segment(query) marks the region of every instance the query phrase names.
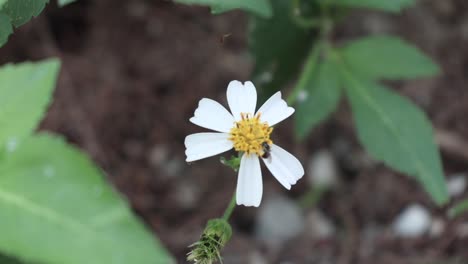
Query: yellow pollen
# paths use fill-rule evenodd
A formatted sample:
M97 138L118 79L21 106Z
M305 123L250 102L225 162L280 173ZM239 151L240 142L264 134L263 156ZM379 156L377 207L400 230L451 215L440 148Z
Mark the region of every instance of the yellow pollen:
M255 154L261 157L264 153L262 143L265 142L270 145L274 142L270 139L270 135L274 128L268 126L266 122L260 123L260 113L253 117L249 114L241 113L241 121L236 122L235 126L231 129L229 138L234 144L234 149L237 151L241 151L247 154Z

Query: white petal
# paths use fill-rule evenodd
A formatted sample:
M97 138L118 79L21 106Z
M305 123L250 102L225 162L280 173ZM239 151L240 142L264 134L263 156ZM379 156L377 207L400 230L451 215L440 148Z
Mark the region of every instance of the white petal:
M244 85L240 82L235 80L229 83L227 90L227 98L230 109L233 115L235 120L238 121L242 119L240 113L248 113L252 115L255 113L256 104L257 98L257 93L254 85L250 81L246 81Z
M278 146L272 143L271 150L271 163L270 161L263 159L266 166L277 180L286 188L289 190L293 184L294 185L304 174L304 170L302 165L297 158L285 150Z
M244 154L241 160L237 184L236 195L236 199L237 205L253 206L258 207L261 201L263 190L262 178L260 164L258 157L255 155L248 155Z
M256 114L261 113L261 117L260 118L262 122L267 122L270 127L280 122L288 117L294 113L294 108L288 107L286 102L281 97L281 92L277 92L266 101L260 108Z
M197 108L194 113L194 117L190 118L191 122L199 126L221 132L230 132L230 130L234 125L234 119L232 115L222 105L215 101L207 98L201 99Z
M185 145L186 149L185 153L187 157L185 161L189 162L201 159L215 155L229 150L233 147L233 143L228 139L230 134L224 133L207 132L203 133L199 133L188 135L185 139Z

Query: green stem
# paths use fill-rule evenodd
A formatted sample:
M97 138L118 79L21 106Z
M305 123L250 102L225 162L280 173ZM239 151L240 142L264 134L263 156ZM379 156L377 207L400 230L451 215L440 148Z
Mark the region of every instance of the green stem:
M310 190L300 197L299 201L299 205L303 208L306 209L314 207L320 200L327 190L327 188L321 187L315 187L310 189Z
M308 73L312 72L317 66L320 62L321 53L327 53L330 45L329 36L333 28L334 24L332 18L330 18L328 7L325 0L321 4L321 15L319 19L314 19L314 21L318 21L319 33L319 39L306 59L306 63L304 67L303 72ZM309 74L301 74L296 86L291 93L287 100L288 105L294 104L300 92L305 89L309 82L310 78ZM293 0L293 18L296 22L299 16L294 14L294 10L299 9L299 4L300 0Z
M319 41L312 49L306 60L306 63L304 67L303 72L312 72L317 65L318 65L321 49L322 43ZM309 81L309 77L311 77L307 74L301 74L301 75L296 86L295 86L293 90L288 97L287 100L288 105L290 105L294 104L299 94L307 85Z
M228 206L225 210L224 214L223 215L223 219L227 221L230 217L233 211L236 206L236 194L235 191Z

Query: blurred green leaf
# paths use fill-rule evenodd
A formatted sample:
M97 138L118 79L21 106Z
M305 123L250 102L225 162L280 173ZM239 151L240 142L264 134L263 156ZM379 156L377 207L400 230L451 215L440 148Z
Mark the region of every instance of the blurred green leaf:
M423 112L407 99L374 82L358 80L342 67L343 79L347 94L350 100L357 129L357 133L361 142L374 158L383 161L391 167L403 173L416 176L437 204L442 205L448 201L447 189L443 174L439 152L434 142L431 124Z
M211 7L213 13L217 14L231 10L236 9L241 9L252 12L258 15L265 17L271 17L272 13L272 9L269 0L254 0L256 1L248 0L175 0L175 2L186 4L207 5Z
M173 263L168 254L148 230L134 217L127 204L105 181L101 171L82 153L65 143L62 139L43 134L30 137L21 142L15 150L7 154L0 164L0 250L9 255L15 256L23 260L54 264L124 264Z
M452 218L457 217L464 213L468 212L468 199L464 199L466 200L463 200L454 205L448 212L449 216L450 217Z
M40 14L48 0L7 0L2 7L2 11L6 14L11 18L11 23L16 27L20 26L27 22L32 18Z
M15 142L33 132L41 120L50 102L57 78L60 62L56 59L51 59L36 63L8 64L0 68L0 146L4 146L8 141Z
M335 66L331 61L327 60L320 63L317 70L316 67L306 67L302 73L300 79L305 78L304 82L306 86L303 91L306 93L306 97L304 101L299 100L296 109L295 121L296 135L301 139L305 137L315 125L324 120L330 113L334 111L340 98L341 94L340 88L339 75ZM309 58L309 60L313 60L315 58ZM300 80L298 84L302 83Z
M297 26L293 21L290 15L291 11L291 0L271 0L273 8L273 16L269 19L263 19L258 17L252 16L249 21L249 45L250 51L255 61L255 67L253 75L256 84L262 88L261 92L264 97L272 94L297 75L311 45L314 36L306 29Z
M21 262L17 259L13 258L9 256L6 256L0 253L0 264L27 264L23 262ZM33 264L31 263L26 263L29 264Z
M319 0L323 3L332 5L349 7L360 8L376 9L384 11L393 12L399 12L403 9L412 6L416 2L413 0Z
M6 43L10 34L13 32L13 26L18 27L29 21L31 18L36 16L40 14L48 0L0 0L0 47Z
M0 47L4 45L7 41L9 36L13 31L9 16L1 12L0 13Z
M62 7L66 5L70 4L76 1L77 0L58 0L58 3L60 7Z
M431 76L440 72L439 67L433 63L431 59L426 56L411 44L397 37L381 35L382 36L373 36L360 39L352 42L347 45L341 50L341 54L346 64L353 69L353 72L362 77L373 79L405 79Z

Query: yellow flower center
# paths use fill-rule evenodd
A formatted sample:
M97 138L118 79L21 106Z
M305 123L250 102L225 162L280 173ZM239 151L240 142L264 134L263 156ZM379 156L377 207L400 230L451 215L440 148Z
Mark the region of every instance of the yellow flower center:
M237 151L241 151L249 155L253 153L261 157L265 153L263 148L262 143L266 142L269 146L273 143L270 138L270 135L274 128L268 126L267 122L260 123L260 113L253 117L249 114L241 113L241 120L237 122L235 126L231 129L229 138L234 144L234 149Z

